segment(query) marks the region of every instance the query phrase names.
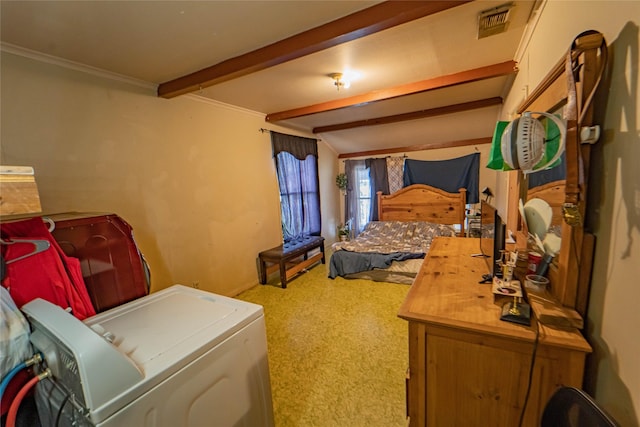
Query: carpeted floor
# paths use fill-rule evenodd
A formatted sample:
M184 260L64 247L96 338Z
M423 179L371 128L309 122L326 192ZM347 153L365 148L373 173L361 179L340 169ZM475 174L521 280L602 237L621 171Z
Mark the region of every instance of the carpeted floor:
M259 285L237 296L238 299L257 303L264 307L267 331L268 351L276 427L307 427L358 426L383 427L406 426L405 413L405 373L408 365L407 322L397 317L397 312L409 289L408 285L357 280L327 279L328 265L320 264L288 283L287 289L280 288L278 279L273 277L267 285Z

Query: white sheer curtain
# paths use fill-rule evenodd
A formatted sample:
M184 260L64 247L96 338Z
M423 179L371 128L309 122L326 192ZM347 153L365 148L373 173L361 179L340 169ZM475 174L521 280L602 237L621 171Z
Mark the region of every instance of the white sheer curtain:
M361 232L368 221L370 207L368 172L366 168L364 160L345 160L345 173L347 176L347 188L345 202L345 222L351 220L351 227L353 235L356 236ZM367 192L363 195L363 190ZM361 197L366 195L366 198Z

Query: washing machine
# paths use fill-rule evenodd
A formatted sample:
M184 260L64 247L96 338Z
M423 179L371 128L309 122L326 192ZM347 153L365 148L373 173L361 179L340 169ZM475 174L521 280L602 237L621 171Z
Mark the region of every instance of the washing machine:
M43 353L46 365L52 371L52 379L44 379L37 385L35 398L42 425L115 427L128 426L190 427L219 426L274 426L267 353L266 332L263 310L261 306L179 285L168 288L80 321L59 307L41 299L32 301L22 307L32 327L31 341L35 349Z

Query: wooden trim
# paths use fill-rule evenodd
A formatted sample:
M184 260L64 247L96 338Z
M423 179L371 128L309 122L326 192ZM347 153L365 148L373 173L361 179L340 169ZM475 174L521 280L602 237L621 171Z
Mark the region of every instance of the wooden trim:
M160 84L157 92L159 97L170 98L195 91L277 65L369 35L402 24L440 12L469 2L471 0L452 1L387 1L354 13L239 56L221 62L193 73Z
M518 71L516 62L511 60L505 62L463 71L390 88L373 91L368 93L312 105L284 111L267 114L265 121L274 122L345 108L381 101L458 85L513 74Z
M424 425L424 421L426 418L426 370L427 338L426 325L423 323L409 321L408 326L409 356L409 368L410 372L409 391L409 401L413 404L408 407L410 426Z
M437 149L450 148L464 146L488 144L492 143L492 137L482 137L484 138L479 138L464 140L445 142L419 145L398 147L387 149L374 150L339 154L338 157L340 159L367 156L375 156L389 154Z
M521 114L525 111L544 94L560 77L563 77L563 81L566 82L565 69L566 55L563 55L562 57L554 67L545 77L542 81L533 91L528 98L524 100L518 108L517 113ZM550 105L547 107L538 107L537 110L541 109L544 111L550 111L555 105ZM566 83L560 86L565 92L561 95L563 99L566 98L566 92L567 90Z
M526 110L530 111L545 112L556 112L560 110L560 108L566 104L568 95L568 82L565 74L562 74L553 81L548 83L547 90L539 94L537 98L533 100L529 100L519 108L518 113L521 114Z
M475 109L479 109L502 104L504 100L500 97L495 97L450 105L400 114L381 117L324 126L313 128L312 133L319 133L350 129L358 127L380 125L443 115L461 112Z
M566 55L563 55L561 58L529 96L528 98L524 100L517 110L518 114L521 114L544 94L547 89L551 88L552 85L557 84L556 81L562 77L562 86L565 92L565 98L567 89L566 84L565 66L566 62ZM603 39L603 35L601 33L584 35L574 41L576 46L571 50L572 59L575 59L586 51L598 49L602 45ZM550 105L543 111L549 111L555 109L559 104L554 105ZM557 93L556 89L552 90Z

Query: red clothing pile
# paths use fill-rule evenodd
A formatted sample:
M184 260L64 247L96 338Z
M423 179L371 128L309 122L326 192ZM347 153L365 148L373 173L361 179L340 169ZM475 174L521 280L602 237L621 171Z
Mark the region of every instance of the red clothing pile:
M2 254L7 263L5 277L1 284L9 291L18 308L36 298L41 298L66 309L71 307L71 313L80 320L95 315L95 311L86 288L78 259L66 256L40 217L0 224L0 235L6 244L2 244ZM34 244L17 242L11 243L11 239L49 240L50 245L48 249L11 263L11 261L34 251Z

